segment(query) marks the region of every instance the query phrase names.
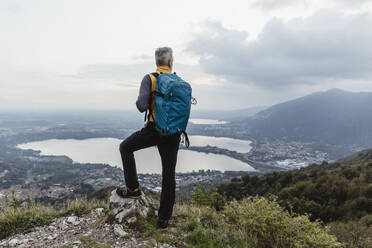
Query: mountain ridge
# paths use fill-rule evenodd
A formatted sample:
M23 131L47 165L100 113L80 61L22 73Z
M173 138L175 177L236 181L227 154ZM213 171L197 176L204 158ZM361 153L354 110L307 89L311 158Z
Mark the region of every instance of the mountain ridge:
M239 122L246 124L252 136L258 139L268 138L273 139L285 138L286 139L307 142L316 142L320 144L328 144L351 147L353 146L360 150L372 147L372 92L352 92L336 89L313 93L306 96L278 104L261 111L255 115Z

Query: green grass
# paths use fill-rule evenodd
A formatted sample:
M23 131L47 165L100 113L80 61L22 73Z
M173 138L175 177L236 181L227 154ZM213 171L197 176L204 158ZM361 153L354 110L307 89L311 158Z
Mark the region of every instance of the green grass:
M254 197L226 203L223 209L215 208L215 201L205 201L212 206L203 205L199 202L180 204L176 204L174 210L174 217L168 228L164 230L156 228L156 217L153 209L146 218L137 217L138 221L128 227L136 230L140 239L148 240L147 247L152 247L157 243L166 243L178 247L204 248L213 247L219 248L231 247L238 248L242 247L259 248L273 247L282 248L301 248L299 247L333 248L342 247L333 235L329 234L329 228L322 225L321 221L311 222L307 215L295 215L290 213L278 204L275 198L269 199L261 197Z
M79 216L89 213L92 209L100 207L107 208L107 206L104 202L95 200L88 200L85 198L81 198L67 201L65 204L58 207L49 205L44 205L29 201L26 206L20 206L17 198L12 194L7 202L5 207L0 210L0 239L3 239L15 234L20 233L30 232L37 226L41 226L50 224L56 218L73 214Z
M228 203L220 200L220 195L216 194L207 201L194 200L204 198L197 194L206 194L203 190L196 192L197 196L192 202L181 204L175 204L173 217L168 229L157 229L155 210L151 209L147 217L137 216L137 221L129 226L123 226L126 230L130 229L135 230L137 238L148 241L147 246L151 247L158 243L166 243L178 247L207 247L237 247L264 248L268 247L285 248L295 248L306 247L327 248L348 247L342 246L330 232L329 228L317 221L311 222L307 215L296 215L289 212L279 205L276 198L252 197L246 198L240 201L232 201ZM114 223L114 218L107 209L107 205L102 201L81 198L70 201L59 207L49 206L33 203L20 207L15 199L5 208L0 211L0 240L14 234L31 231L34 227L49 224L55 218L72 214L80 216L88 213L93 209L99 207L106 208L100 221ZM90 236L82 236L78 238L82 243L82 247L90 247L103 248L110 247L110 244L103 244ZM332 228L340 233L345 232L345 226L336 226ZM365 222L370 222L370 218L366 218ZM216 197L217 201L212 198Z
M80 236L76 239L82 243L78 246L80 247L85 248L111 248L114 242L114 241L109 244L104 244L93 238L93 235L90 235L86 236ZM73 244L66 244L60 247L61 248L72 248L74 247Z
M88 235L90 236L82 236L78 237L78 240L82 242L80 247L89 248L111 248L111 245L105 244L103 244L98 241L91 236L93 235Z
M176 206L175 211L176 216L182 216L183 220L180 224L180 228L185 231L185 236L184 240L187 247L250 247L254 248L275 247L280 248L303 247L332 248L341 247L335 236L330 235L328 227L323 227L320 222L311 222L306 215L295 216L286 211L277 203L275 199L268 199L261 197L244 198L242 201L233 201L227 204L223 210L217 212L214 208L207 206L197 206L188 204Z

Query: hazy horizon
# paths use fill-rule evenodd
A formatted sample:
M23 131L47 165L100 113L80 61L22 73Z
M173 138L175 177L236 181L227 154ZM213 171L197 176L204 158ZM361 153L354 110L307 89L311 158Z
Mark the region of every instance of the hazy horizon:
M47 112L54 111L63 112L67 111L78 112L92 112L96 111L98 112L102 111L119 112L127 112L143 114L145 113L139 113L136 107L134 102L133 107L128 109L112 108L42 108L38 109L32 108L8 108L8 109L0 107L0 112L23 112L25 111L38 113L39 112ZM290 99L270 105L266 106L259 105L250 107L243 108L225 109L210 108L208 109L192 109L191 113L199 113L217 111L227 111L225 112L234 111L247 110L251 109L262 108L262 109L270 107L274 105L289 101L291 101L317 92L313 92L308 94ZM355 91L343 90L351 93L372 93L372 91ZM337 88L332 88L327 90L321 91L317 91L320 92L324 92L332 90L340 90Z
M372 1L318 0L309 1L235 0L231 3L208 1L199 2L195 8L196 1L180 1L176 4L168 0L157 2L136 1L129 3L112 0L103 2L95 0L66 1L46 0L32 1L20 0L2 0L0 4L0 28L3 34L0 40L0 109L15 110L43 109L56 110L86 109L97 110L134 110L140 82L144 75L155 70L154 51L159 46L171 46L174 51L174 70L193 86L193 96L199 100L193 110L229 110L244 109L257 106L269 106L316 92L336 88L355 92L372 90L372 34L370 30L372 23Z

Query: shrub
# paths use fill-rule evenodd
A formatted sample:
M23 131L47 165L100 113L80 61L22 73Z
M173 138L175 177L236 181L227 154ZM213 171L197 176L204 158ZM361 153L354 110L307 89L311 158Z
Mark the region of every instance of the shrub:
M349 221L345 223L341 222L335 222L330 224L332 234L333 234L337 237L339 241L343 243L344 248L371 248L372 244L370 241L372 237L372 227L368 227L367 223L365 223L363 219L359 221Z
M258 195L263 196L274 194L278 196L280 204L299 214L309 214L310 220L320 219L326 223L338 221L347 221L351 219L359 219L364 216L372 214L372 171L371 160L362 159L366 161L364 162L359 160L339 163L331 163L325 166L314 164L305 168L298 170L287 171L264 175L259 177L253 176L244 176L241 181L232 181L228 184L223 184L218 187L218 192L227 197L229 201L233 199L239 200L245 197Z
M220 235L221 234L217 231L209 229L205 229L200 226L199 225L196 229L187 236L186 241L188 243L188 247L193 248L220 248L233 247L235 248L244 247L244 244L238 241L233 239L229 239Z
M252 197L237 201L233 201L225 205L224 209L220 211L205 206L185 205L176 207L176 216L185 216L186 221L182 229L187 232L185 241L189 247L246 247L259 248L274 247L278 248L305 247L309 247L334 248L341 247L334 236L329 234L329 229L322 226L320 222L311 222L307 215L296 216L283 209L277 202L275 198L269 199L261 197Z
M217 210L218 211L223 209L223 208L226 204L226 199L222 195L218 193L216 188L215 188L208 190L199 185L198 185L196 190L191 192L190 194L191 194L192 203L198 206L208 206L213 208Z
M239 202L233 201L227 205L223 212L230 229L237 235L240 240L244 240L245 243L250 243L256 247L341 247L334 237L328 234L328 229L322 227L320 222L311 222L307 215L295 216L286 211L277 203L275 199L269 200L262 197L251 197L246 198Z

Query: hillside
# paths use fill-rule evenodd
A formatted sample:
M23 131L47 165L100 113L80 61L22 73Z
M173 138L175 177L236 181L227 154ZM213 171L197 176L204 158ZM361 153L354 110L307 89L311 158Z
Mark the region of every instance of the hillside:
M286 209L294 212L298 214L308 214L311 220L319 219L328 224L332 227L332 232L336 234L340 239L347 243L346 247L371 247L372 227L372 149L360 152L332 163L313 164L305 168L284 172L276 172L259 177L245 176L233 179L229 184L222 184L216 189L220 194L224 195L230 200L243 198L256 195L268 197L274 196L278 198L278 202ZM361 245L367 243L371 245Z
M268 138L273 139L283 139L283 138L305 142L315 142L319 144L330 144L340 146L340 149L348 147L348 150L372 147L372 93L368 92L353 93L337 89L334 89L323 92L318 92L293 100L272 106L241 122L246 124L250 131L250 134L258 139ZM349 154L346 150L343 154Z
M369 161L372 161L372 149L368 149L351 155L344 158L338 160L337 162L341 164L347 165L348 164L357 164Z
M311 220L320 219L323 221L328 222L344 220L359 219L366 216L372 217L372 150L366 150L333 163L314 164L302 169L283 172L277 172L260 177L244 176L240 179L234 179L230 184L223 184L218 187L219 193L226 195L228 199L241 199L245 197L257 195L266 196L273 194L279 197L281 204L287 208L301 214L310 214Z
M342 247L334 235L329 234L329 229L323 226L318 222L311 222L307 216L294 215L286 211L273 199L267 199L260 197L248 198L238 201L227 203L217 193L205 195L204 189L193 193L191 202L177 203L169 227L165 230L156 228L156 220L155 209L151 209L146 216L142 217L135 214L134 223L131 216L119 225L116 220L115 210L111 209L107 201L88 200L83 198L71 201L62 206L48 206L32 203L21 206L15 201L10 201L10 205L0 211L0 247L62 247L67 248L80 247L92 248L126 247L160 247L164 248L179 247L211 247L215 248L235 247L266 248L270 247L285 248L289 247L330 248ZM141 200L128 200L134 202L121 212L129 212ZM219 206L217 210L215 202Z

